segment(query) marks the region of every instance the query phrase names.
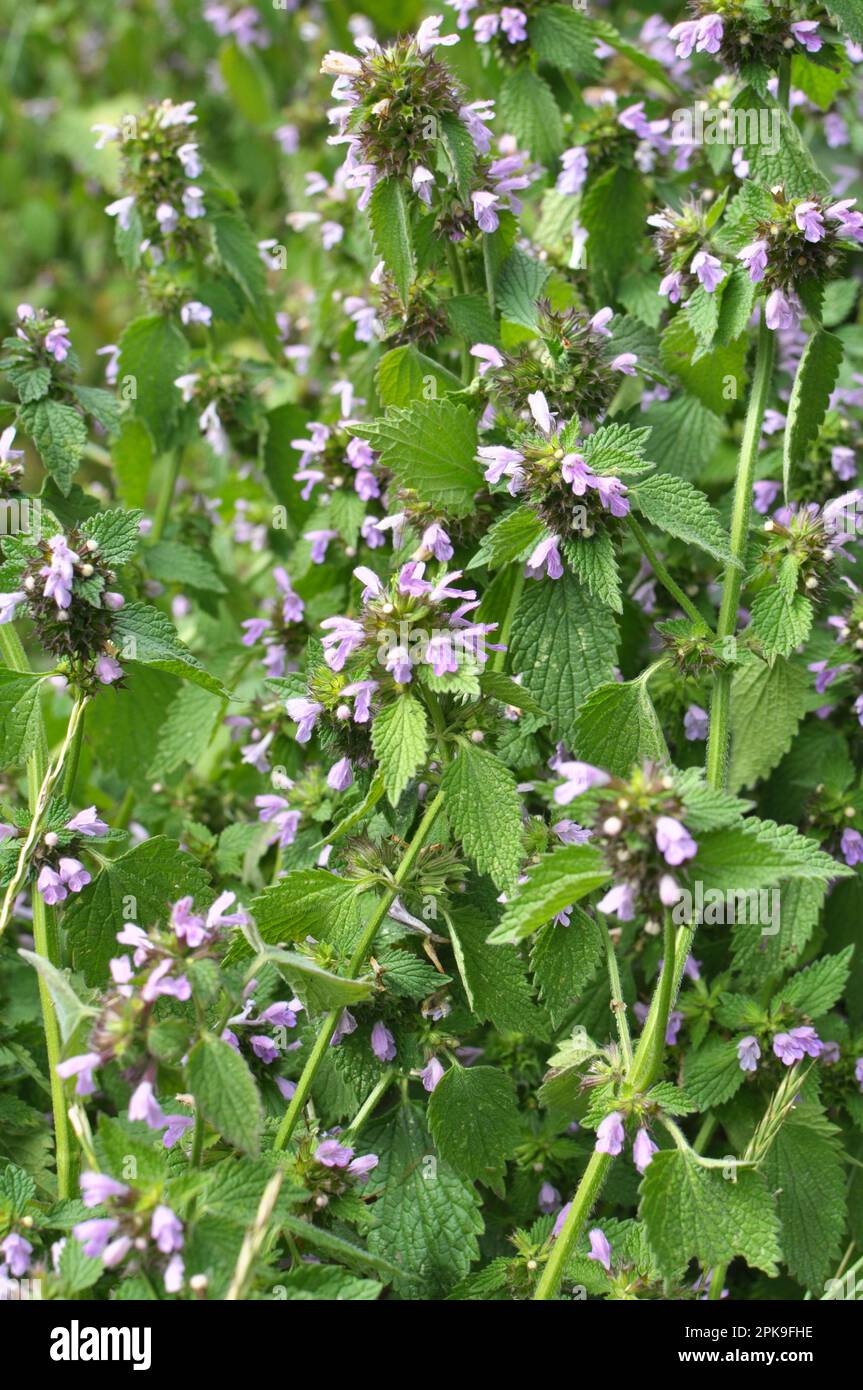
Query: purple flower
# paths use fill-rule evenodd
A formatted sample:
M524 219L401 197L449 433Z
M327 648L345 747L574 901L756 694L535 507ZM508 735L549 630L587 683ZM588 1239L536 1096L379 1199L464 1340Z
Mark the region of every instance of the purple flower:
M596 905L598 911L608 915L612 914L617 916L620 921L632 921L635 916L635 900L633 886L627 883L613 886Z
M587 177L588 169L588 158L587 151L581 146L576 146L565 151L561 157L562 171L558 176L555 190L565 195L577 195L583 187Z
M352 765L349 758L344 757L332 766L327 776L327 785L333 790L339 792L346 790L353 784L354 779Z
M395 682L400 685L408 684L412 679L412 662L407 648L397 645L388 652L385 663L385 667L392 675Z
M167 1205L160 1204L154 1209L151 1221L150 1233L158 1248L163 1254L170 1254L182 1248L183 1244L183 1225Z
M325 660L332 670L340 671L349 657L364 641L365 633L361 623L347 617L335 616L322 620L321 627L326 630L326 634L322 639Z
M672 271L661 280L658 292L662 297L668 297L670 303L674 304L680 301L683 285L683 277L680 271Z
M440 524L435 522L424 530L421 540L421 545L424 550L430 552L439 562L446 563L453 557L454 549L448 534Z
M163 1139L164 1148L171 1148L195 1122L191 1117L177 1114L166 1117L167 1123Z
M781 484L770 480L758 480L753 485L753 505L756 512L762 515L766 514L773 505L781 489Z
M814 53L819 51L822 46L822 40L818 33L818 22L809 20L795 21L790 26L790 31L795 40L803 46L807 52Z
M665 1042L667 1046L673 1046L676 1044L678 1035L683 1021L683 1014L677 1010L672 1010L669 1015L665 1038Z
M686 711L684 718L684 731L687 741L694 741L703 740L707 737L709 729L709 717L707 711L696 704L691 704Z
M767 266L767 253L768 245L765 240L759 239L745 246L737 255L737 259L741 261L749 272L751 283L758 283L763 279Z
M863 1057L856 1058L854 1075L860 1090L863 1091Z
M92 1258L100 1259L113 1234L119 1229L119 1222L113 1218L93 1218L77 1224L72 1228L72 1232L76 1239L82 1244L84 1254Z
M91 881L91 876L77 858L61 857L58 865L60 878L72 894L79 892Z
M80 1183L82 1194L82 1200L85 1207L91 1208L102 1204L112 1197L125 1197L130 1191L129 1187L103 1174L91 1171L86 1171L81 1174Z
M389 1062L395 1058L397 1049L393 1035L383 1022L378 1019L373 1026L371 1036L371 1047L376 1058L381 1062Z
M740 1069L747 1073L756 1071L761 1054L761 1050L757 1039L752 1035L747 1035L740 1040L737 1045L737 1056Z
M128 1118L133 1121L138 1120L142 1121L152 1129L162 1129L166 1123L165 1117L155 1097L152 1082L144 1080L137 1087L130 1098L128 1110Z
M64 900L68 895L67 889L58 873L47 865L43 865L37 880L37 888L47 905L52 906Z
M108 825L98 817L95 806L91 806L74 815L66 824L66 829L86 837L99 836L107 833L109 829Z
M505 476L510 477L509 492L514 495L519 488L524 475L521 466L524 461L524 456L516 450L501 446L483 446L477 450L477 456L486 464L484 476L489 483L496 484Z
M352 683L344 687L340 693L345 697L354 697L354 711L353 718L355 723L365 723L369 721L370 713L371 697L378 688L379 682L371 680L365 680Z
M545 1214L550 1214L557 1211L561 1203L561 1196L558 1190L549 1182L544 1182L541 1187L538 1196L538 1206L541 1212Z
M823 216L817 204L812 201L804 201L795 207L794 213L797 226L804 234L805 240L812 243L817 243L825 236L825 229Z
M17 1279L26 1274L29 1265L33 1247L24 1237L13 1231L8 1234L0 1245L0 1250L12 1276Z
M676 42L676 54L678 58L688 59L691 55L695 46L699 25L697 20L683 21L670 28L668 38Z
M504 366L504 360L497 348L487 344L477 343L470 348L470 355L480 360L479 374L482 378L489 370Z
M607 1272L611 1272L611 1245L600 1228L594 1228L589 1231L590 1250L587 1258L597 1261Z
M831 451L831 467L839 480L845 482L852 480L857 475L857 470L854 449L844 446L834 446Z
M353 1156L353 1149L347 1146L343 1146L333 1137L322 1141L318 1146L315 1152L315 1159L324 1166L330 1168L336 1167L341 1168L347 1167Z
M504 6L500 12L501 30L511 44L523 41L527 38L526 16L520 9Z
M724 278L725 272L719 259L702 249L694 255L690 265L690 269L708 293L713 293Z
M545 394L539 390L528 395L527 400L529 409L535 424L544 435L551 435L553 424L551 412Z
M824 1046L812 1027L802 1026L785 1033L776 1034L773 1040L773 1052L785 1066L790 1066L799 1061L806 1055L818 1057Z
M263 1035L253 1035L249 1039L253 1052L264 1064L269 1065L278 1060L280 1055L279 1049L270 1037Z
M552 1230L551 1235L553 1239L559 1236L562 1230L572 1206L572 1202L568 1202L563 1206L559 1212Z
M429 1093L433 1091L444 1075L444 1069L438 1058L433 1056L429 1060L421 1073L421 1079L424 1089Z
M708 14L698 22L695 48L697 52L706 52L710 54L716 54L720 47L723 36L723 22L720 16L716 14Z
M493 233L499 226L499 217L495 207L500 201L499 195L485 191L478 191L471 195L474 217L480 230L485 233Z
M530 578L540 580L544 574L554 581L563 576L563 566L559 550L559 538L555 535L550 535L541 540L531 553L526 562L526 572Z
M676 866L693 857L697 851L697 844L682 823L672 817L660 816L657 820L655 829L656 845L669 865Z
M342 1013L331 1038L330 1046L336 1046L341 1043L344 1037L354 1032L357 1027L357 1021L349 1010L345 1008Z
M54 357L57 362L63 362L68 355L71 346L67 326L63 320L57 319L52 327L46 335L44 345L47 352Z
M623 1147L625 1132L621 1113L615 1111L605 1117L597 1127L595 1147L596 1152L603 1153L613 1156L619 1155Z
M556 770L565 782L554 790L554 802L559 805L565 805L591 788L607 785L610 780L609 774L590 764L580 761L562 761L557 764Z
M799 320L794 303L778 288L768 296L765 306L766 322L769 329L774 330L786 330L798 328Z
M552 826L552 830L565 845L586 844L591 838L593 832L568 819L563 819Z
M286 700L286 711L290 719L297 723L296 741L301 744L307 743L310 739L317 720L323 709L322 705L303 697L297 697Z
M626 516L630 510L630 503L626 495L628 490L626 485L622 483L620 479L612 476L598 476L596 480L596 486L601 503L604 508L610 511L613 516L618 517Z
M330 542L338 537L338 532L331 529L316 529L304 533L304 538L311 543L311 559L314 564L323 564L326 559L327 548Z
M90 1095L96 1090L93 1072L97 1067L101 1066L102 1059L99 1053L88 1053L74 1056L56 1064L56 1074L65 1080L74 1075L78 1078L76 1085L76 1094L83 1095Z
M370 1173L379 1163L379 1156L375 1154L369 1154L352 1159L348 1166L347 1171L361 1183L366 1182Z
M633 1160L638 1172L642 1175L652 1160L654 1153L658 1151L658 1145L652 1140L648 1131L645 1127L641 1127L638 1131L632 1147Z
M850 828L845 828L841 837L841 851L847 865L852 867L859 863L863 863L863 835L857 830Z

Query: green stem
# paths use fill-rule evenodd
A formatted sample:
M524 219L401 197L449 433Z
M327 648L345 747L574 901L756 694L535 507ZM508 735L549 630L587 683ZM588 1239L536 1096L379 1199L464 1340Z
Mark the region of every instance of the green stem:
M770 386L774 355L774 334L767 328L765 312L762 306L757 345L755 368L738 463L731 523L731 562L725 572L717 631L719 641L734 637L737 626L737 616L751 515L753 481L763 420ZM715 788L723 788L726 781L730 728L731 690L733 670L730 665L715 674L712 694L706 771L708 783Z
M518 608L525 582L524 569L523 565L519 563L503 622L499 631L495 634L496 642L503 649L494 651L490 664L490 671L503 671L506 663L511 632L516 612Z
M406 851L395 873L392 885L387 887L372 914L348 963L347 978L355 978L394 899L397 895L399 886L411 870L443 805L443 792L439 791L428 806ZM325 1018L298 1082L296 1091L283 1118L276 1136L274 1147L277 1151L283 1149L291 1138L316 1075L321 1065L343 1011L340 1007L331 1011Z
M162 538L171 508L182 461L182 452L181 448L175 448L169 457L157 502L153 525L150 537L151 541L155 543Z
M373 1089L345 1131L341 1139L355 1138L363 1126L370 1117L378 1104L391 1085L396 1074L394 1068L388 1068Z
M85 713L83 710L81 717L77 723L67 760L66 770L63 782L63 794L67 801L72 802L75 785L80 759L85 723Z
M633 1061L632 1043L626 1013L626 1005L623 999L620 977L613 939L610 931L605 930L607 965L611 994L611 1008L614 1013L624 1061L627 1070L631 1069Z
M658 579L687 615L698 627L710 631L709 625L693 603L672 577L657 555L639 522L629 513L628 518L628 526Z
M664 1041L669 1013L681 981L692 938L692 928L683 928L676 943L670 914L666 913L665 926L665 954L662 972L633 1060L624 1080L624 1089L631 1092L642 1091L651 1085L659 1071L664 1055ZM583 1174L562 1229L557 1237L534 1294L534 1301L548 1301L554 1299L573 1249L596 1201L613 1159L611 1155L594 1151Z
M46 1047L55 1141L55 1157L58 1197L62 1200L72 1196L74 1161L63 1080L58 1076L56 1068L61 1058L62 1043L57 1013L46 982L40 972L38 986ZM60 963L56 926L53 915L38 892L32 894L33 935L36 954L57 967ZM44 726L40 710L35 746L27 765L28 796L31 815L36 816L44 783L48 755ZM0 649L9 666L20 671L29 671L30 665L17 632L11 623L0 626ZM14 896L10 905L10 916L14 901Z

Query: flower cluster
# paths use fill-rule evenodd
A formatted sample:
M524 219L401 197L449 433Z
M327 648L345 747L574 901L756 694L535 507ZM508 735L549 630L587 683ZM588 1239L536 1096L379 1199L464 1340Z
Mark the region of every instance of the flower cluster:
M749 6L742 0L697 0L692 6L697 18L677 23L669 32L669 38L675 42L677 58L687 60L694 54L708 54L723 65L744 71L759 63L774 69L793 52L817 53L822 46L818 23L810 20L794 20L792 8L786 2L760 7Z
M85 1255L100 1260L108 1270L124 1264L129 1272L141 1268L151 1271L158 1268L166 1293L177 1293L183 1286L185 1270L182 1254L185 1239L183 1225L171 1208L161 1202L153 1203L152 1198L105 1174L91 1170L81 1173L80 1183L83 1205L88 1208L107 1207L111 1215L88 1218L72 1226L72 1234L81 1245Z

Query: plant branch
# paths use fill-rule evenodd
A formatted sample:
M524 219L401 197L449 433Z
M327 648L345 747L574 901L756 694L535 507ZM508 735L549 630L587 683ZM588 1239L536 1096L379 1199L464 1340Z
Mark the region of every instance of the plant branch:
M640 524L630 513L627 518L629 528L659 581L693 622L712 636L711 627L693 603L672 577L663 563L658 557L648 538Z

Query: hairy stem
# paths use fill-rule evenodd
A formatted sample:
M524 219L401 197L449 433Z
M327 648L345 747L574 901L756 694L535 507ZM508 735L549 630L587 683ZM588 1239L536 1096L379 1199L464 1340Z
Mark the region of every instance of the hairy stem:
M438 792L427 808L394 876L392 885L385 889L365 928L348 964L347 978L355 978L394 899L397 895L399 886L412 868L443 805L443 792ZM281 1122L274 1144L276 1150L282 1150L290 1139L343 1011L341 1007L333 1010L325 1017L297 1085L295 1093Z
M682 928L676 941L670 914L665 914L665 952L662 972L652 1000L650 1010L624 1081L624 1090L632 1092L645 1090L656 1079L664 1054L664 1040L669 1014L680 985L692 938L692 928ZM611 1155L594 1151L583 1174L562 1229L557 1237L534 1294L535 1301L554 1300L573 1248L590 1215L613 1159Z
M152 530L150 537L154 543L161 539L169 516L180 471L183 450L176 448L170 455L167 462L166 469L157 501Z
M610 931L605 930L605 937L607 965L611 995L611 1008L614 1014L624 1062L628 1070L632 1068L633 1056L632 1043L626 1013L626 1005L623 999L620 977L613 938Z
M771 378L774 355L774 335L767 327L765 313L762 306L757 345L755 368L738 463L731 524L731 550L733 561L725 571L717 632L719 640L733 638L737 627L737 615L751 514L753 481L761 431ZM729 666L715 674L712 696L706 770L709 785L721 789L726 784L733 668Z
M659 581L692 621L699 627L710 631L709 625L693 603L672 577L657 555L639 522L630 513L627 517L629 528Z

